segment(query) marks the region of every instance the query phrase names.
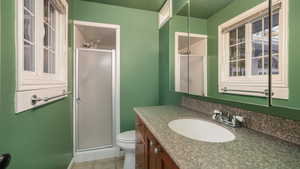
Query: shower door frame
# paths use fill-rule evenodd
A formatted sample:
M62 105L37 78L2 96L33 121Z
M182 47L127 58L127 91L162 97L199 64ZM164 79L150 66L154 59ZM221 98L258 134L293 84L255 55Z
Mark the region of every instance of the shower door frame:
M77 126L76 124L76 126L75 130L77 131L76 134L77 134L75 139L76 147L75 145L76 151L77 152L84 152L92 150L97 150L101 149L110 148L114 147L116 143L115 126L116 121L115 118L115 71L115 50L94 49L82 48L77 48L76 51L76 81L75 96L76 112L75 117ZM78 114L84 112L79 112L79 104L80 100L79 82L78 84L79 76L79 56L80 58L79 52L82 51L99 53L104 52L106 53L110 53L112 58L111 57L112 64L111 66L112 70L111 74L112 80L112 125L112 144L110 145L106 145L102 146L94 147L83 149L79 149L79 133L78 135L79 127L79 119Z
M75 162L94 160L104 158L109 158L115 156L117 156L119 152L119 148L116 144L116 140L117 136L120 132L120 25L100 23L81 21L75 20L73 29L74 39L73 49L74 49L73 69L74 74L73 75L74 80L73 85L74 94L73 97L73 154ZM116 33L116 47L115 51L112 51L113 56L112 61L113 61L112 68L112 72L113 72L112 76L113 80L112 85L112 90L113 94L112 96L113 100L112 105L113 115L113 146L101 149L94 148L88 149L85 151L77 151L77 146L78 148L77 141L78 134L77 127L77 116L78 110L77 106L78 106L77 102L78 92L78 59L76 44L76 26L88 26L102 28L107 28L114 29ZM108 50L88 49L79 48L80 50L99 51L106 51Z

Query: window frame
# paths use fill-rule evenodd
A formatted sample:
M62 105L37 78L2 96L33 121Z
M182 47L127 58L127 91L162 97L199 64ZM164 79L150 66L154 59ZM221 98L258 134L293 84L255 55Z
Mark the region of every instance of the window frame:
M207 96L208 91L207 82L208 73L207 68L207 52L208 36L203 34L198 34L183 32L175 32L175 37L174 35L175 42L174 49L175 57L174 64L175 70L174 74L175 78L175 91L181 93L187 93L200 96ZM181 57L195 57L195 56L199 57L199 56L203 57L203 77L204 81L203 88L203 94L192 92L194 91L188 91L184 89L181 88L181 79L182 81L181 72ZM179 38L181 37L200 38L203 44L202 45L203 49L202 47L203 56L202 56L198 54L188 54L184 55L180 54L179 49Z
M164 26L165 22L166 23L172 18L173 14L173 5L172 1L174 0L166 0L166 1L160 10L158 16L158 21L159 29Z
M67 87L68 83L67 79L68 67L68 2L65 0L61 0L66 10L66 14L61 14L57 11L55 12L56 22L55 26L56 31L55 38L55 73L44 73L44 36L44 1L40 0L34 0L34 8L35 14L34 23L34 41L35 47L34 51L35 61L35 71L30 72L24 70L24 7L24 0L16 0L16 44L16 113L47 103L41 102L35 105L30 104L32 94L42 97L52 97L56 95L62 94L61 91L67 91ZM64 97L59 97L52 101L63 98Z
M219 80L218 84L219 93L225 93L243 95L257 96L266 97L266 95L261 93L245 92L239 92L235 90L260 91L265 91L268 87L268 75L259 75L257 76L251 75L252 61L252 44L251 33L253 20L263 17L268 8L268 3L264 2L233 18L218 26L218 58ZM279 12L279 34L280 38L279 51L279 75L272 75L272 86L274 94L274 98L285 99L289 99L288 80L288 0L274 0L273 3L273 7L277 7ZM246 31L245 29L246 46L245 55L246 61L246 76L242 76L230 77L229 74L229 31L224 31L230 29L237 28L245 23ZM230 89L236 91L224 91L225 88Z

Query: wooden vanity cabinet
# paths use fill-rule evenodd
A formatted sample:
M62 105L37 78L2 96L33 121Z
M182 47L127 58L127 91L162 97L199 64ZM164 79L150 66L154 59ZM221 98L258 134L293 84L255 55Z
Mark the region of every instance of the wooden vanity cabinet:
M136 169L179 169L170 157L164 150L157 140L156 139L143 123L139 117L137 115L136 122L136 135L137 139L136 148Z
M136 153L135 151L136 159L136 169L147 169L146 164L148 163L147 160L146 156L147 152L146 153L147 147L145 133L145 127L138 118L136 121Z
M162 152L159 161L160 159L159 164L159 169L179 169L177 166L166 152Z

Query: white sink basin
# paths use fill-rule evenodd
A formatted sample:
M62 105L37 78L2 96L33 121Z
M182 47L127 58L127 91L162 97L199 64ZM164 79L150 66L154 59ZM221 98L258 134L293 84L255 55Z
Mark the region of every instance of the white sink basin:
M233 134L228 130L220 126L206 121L194 119L178 119L180 120L176 120L169 122L168 126L174 131L179 134L194 140L209 142L218 143L233 141L235 139L235 135Z

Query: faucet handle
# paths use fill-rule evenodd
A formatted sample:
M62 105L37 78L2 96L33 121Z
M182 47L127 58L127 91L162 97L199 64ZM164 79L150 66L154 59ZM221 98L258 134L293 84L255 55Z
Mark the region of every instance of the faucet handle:
M233 117L233 118L242 123L243 121L244 123L244 117L240 116L236 116L238 115L234 116Z
M215 120L217 119L217 117L221 115L221 117L223 113L222 112L218 110L214 110L212 118Z
M216 109L217 110L214 110L213 114L218 115L222 115L223 113L221 111Z
M238 115L234 116L233 116L231 121L232 121L233 128L234 127L240 127L244 121L244 118L241 116L236 116Z
M213 120L216 120L217 119L217 115L215 113L212 117Z

